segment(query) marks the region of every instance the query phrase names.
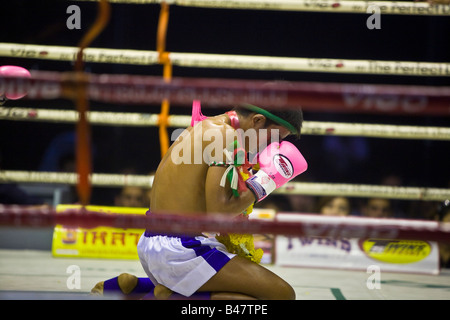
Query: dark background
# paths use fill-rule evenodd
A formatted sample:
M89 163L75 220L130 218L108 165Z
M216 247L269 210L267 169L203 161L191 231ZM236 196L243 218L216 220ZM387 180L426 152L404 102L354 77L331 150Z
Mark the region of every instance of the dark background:
M442 17L381 15L381 30L368 30L365 23L370 14L345 14L209 9L171 6L166 50L174 52L192 52L295 57L450 62L450 17ZM385 175L396 174L405 186L450 187L449 142L366 138L339 138L305 135L296 143L309 163L308 172L302 176L303 181L381 184ZM35 1L15 0L1 3L0 41L29 44L76 46L95 18L97 3L64 1ZM115 173L131 168L138 174L147 174L156 168L160 159L158 128L144 128L96 126L91 129L94 148L94 172ZM0 121L1 170L41 170L46 164L43 159L54 138L73 131L75 125L6 121ZM149 50L156 50L156 34L160 5L134 5L112 4L112 16L107 28L90 47ZM352 75L298 72L272 72L185 68L174 67L173 76L254 79L359 83L411 84L439 86L449 85L449 78L397 76ZM425 116L397 116L304 112L305 120L435 126L449 126L450 118ZM162 66L139 66L87 63L87 70L94 73L120 73L162 76ZM0 58L0 65L13 64L36 70L68 71L73 69L72 63L40 60ZM91 110L158 113L161 105L135 106L91 103ZM4 105L39 108L74 109L72 102L67 100L41 101L21 100ZM66 28L67 6L75 4L81 8L81 30L70 30ZM190 114L190 108L171 106L171 114ZM208 115L227 110L225 105L223 110L204 108L203 113ZM96 192L92 203L105 201L102 193ZM67 154L59 154L63 159Z

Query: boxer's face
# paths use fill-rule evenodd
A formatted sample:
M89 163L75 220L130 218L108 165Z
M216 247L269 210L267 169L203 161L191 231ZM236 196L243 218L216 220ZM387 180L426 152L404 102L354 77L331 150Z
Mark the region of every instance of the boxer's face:
M268 125L264 122L263 128L259 130L258 138L258 142L259 152L261 152L265 147L274 142L278 142L279 143L287 137L291 132L283 126L276 124L272 123Z
M260 150L260 151L273 142L279 142L279 143L287 137L290 133L290 131L285 128L284 127L279 125L271 124L265 128L267 132L265 135L262 130L261 133L258 138L258 143Z
M287 129L285 127L278 125L272 124L267 127L266 127L268 134L267 133L268 137L267 140L270 144L271 137L274 136L278 136L280 142L290 135L291 132Z
M250 125L247 129L253 129L248 132L248 137L252 131L255 133L257 142L255 146L249 143L245 145L250 147L247 151L251 153L256 153L260 152L272 142L280 142L287 137L291 132L283 126L272 123L268 125L266 119L262 114L256 114L251 117Z

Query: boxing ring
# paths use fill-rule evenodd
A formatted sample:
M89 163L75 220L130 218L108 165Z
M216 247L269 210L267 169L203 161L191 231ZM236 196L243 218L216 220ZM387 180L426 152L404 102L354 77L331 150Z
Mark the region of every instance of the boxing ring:
M142 277L146 276L138 262L129 260L81 259L66 258L62 259L54 259L48 251L28 251L0 250L0 265L1 269L0 278L2 285L0 292L0 299L99 299L89 295L90 289L101 279L106 279L114 277L123 272L127 272ZM450 287L450 274L447 268L439 276L415 274L389 273L383 273L381 280L381 289L369 290L366 285L369 274L365 272L357 272L349 270L331 270L312 268L289 268L272 265L266 265L269 269L282 277L294 288L298 300L428 300L448 300ZM72 265L80 266L82 274L80 289L67 289L66 283L68 278L67 268ZM35 262L32 267L26 266L31 259Z
M374 238L450 243L450 229L449 224L431 221L357 218L339 219L298 214L295 219L252 220L247 223L237 223L222 217L182 217L175 215L149 217L132 214L106 214L85 209L90 203L92 186L110 187L127 186L151 187L154 176L91 173L90 125L158 127L162 156L170 145L168 128L183 128L190 125L191 117L170 114L170 104L190 107L193 100L200 100L205 107L213 109L240 102L273 104L282 109L292 109L301 104L304 111L319 111L343 113L450 116L450 87L443 87L296 82L278 83L268 88L259 80L184 78L172 76L172 66L250 70L271 70L295 72L320 72L350 74L450 77L450 63L329 59L322 59L320 64L312 58L274 57L167 52L165 46L169 9L171 5L217 8L308 11L343 13L367 13L368 5L363 1L323 1L321 6L305 1L151 1L115 0L110 3L161 4L156 51L124 50L101 48L89 48L90 44L108 23L110 6L107 1L99 1L99 13L96 21L77 47L71 47L0 43L0 56L60 61L75 61L74 72L31 71L31 77L0 76L0 89L15 93L26 92L27 100L65 99L74 101L77 110L16 107L12 100L0 108L0 119L4 121L26 121L75 124L77 129L77 172L71 173L0 170L0 183L57 183L76 186L82 208L59 212L54 208L35 208L0 205L0 226L15 228L50 228L58 224L71 227L94 228L98 226L117 228L151 228L162 231L212 231L283 235L287 237ZM127 272L145 278L145 274L136 260L118 260L67 258L54 258L50 252L23 250L0 250L0 299L96 299L88 294L96 282ZM305 267L289 267L275 263L266 266L292 285L299 300L450 299L450 271L444 268L433 274L404 272L382 272L379 289L368 286L369 271ZM440 201L450 199L450 189L426 187L300 182L290 182L275 192L286 195L338 195L350 197L373 197L407 200ZM450 127L441 127L306 121L302 129L302 135L334 135L399 139L450 140ZM85 62L112 64L149 65L163 65L163 77L87 73L83 69ZM387 2L372 2L379 5L382 14L433 15L450 15L450 10L444 5L409 2L399 4ZM89 110L89 100L109 103L147 105L161 103L161 111L157 113L102 112ZM81 285L75 289L68 287L69 266L78 266L82 272Z

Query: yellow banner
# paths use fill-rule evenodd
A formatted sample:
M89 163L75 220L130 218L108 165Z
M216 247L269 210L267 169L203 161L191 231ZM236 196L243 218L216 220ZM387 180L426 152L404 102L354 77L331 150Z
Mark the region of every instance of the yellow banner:
M145 230L143 229L131 229L104 227L98 227L89 229L85 228L67 228L62 225L56 225L53 232L52 253L53 257L73 257L94 258L117 259L138 259L137 251L136 247L141 235ZM149 208L110 207L104 206L87 206L86 209L92 211L119 214L145 214ZM82 207L79 205L57 205L57 212L62 212L69 209L77 209Z

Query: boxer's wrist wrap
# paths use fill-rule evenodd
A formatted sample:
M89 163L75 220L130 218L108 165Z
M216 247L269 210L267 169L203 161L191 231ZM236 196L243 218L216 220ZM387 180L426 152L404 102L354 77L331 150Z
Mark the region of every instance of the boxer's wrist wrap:
M276 185L274 181L270 178L268 174L261 170L257 172L257 173L245 181L248 187L254 194L256 198L255 202L259 202L276 189Z

